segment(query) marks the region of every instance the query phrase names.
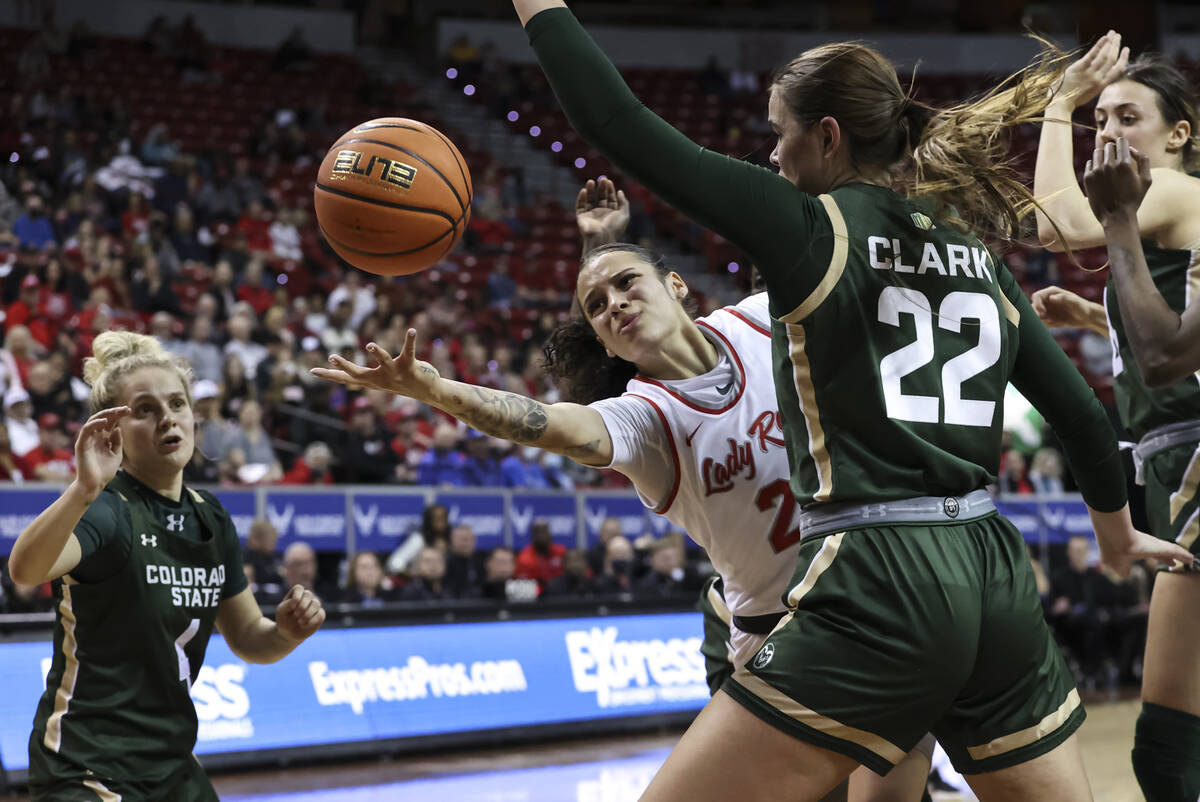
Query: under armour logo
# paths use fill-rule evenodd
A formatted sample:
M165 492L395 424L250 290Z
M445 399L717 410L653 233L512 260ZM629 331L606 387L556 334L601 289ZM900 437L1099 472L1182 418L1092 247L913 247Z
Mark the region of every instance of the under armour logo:
M157 537L155 536L145 534L141 534L141 544L144 546L157 547Z
M769 664L773 658L775 650L774 644L767 642L762 648L756 656L753 662L754 667L760 669Z
M168 514L166 517L166 527L167 531L172 531L183 532L184 514L174 515Z

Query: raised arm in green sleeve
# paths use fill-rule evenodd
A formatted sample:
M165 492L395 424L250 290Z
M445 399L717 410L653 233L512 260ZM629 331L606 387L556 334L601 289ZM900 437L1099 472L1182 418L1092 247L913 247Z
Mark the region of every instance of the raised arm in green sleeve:
M533 48L567 118L579 135L626 173L698 223L724 237L748 253L764 276L777 308L791 308L800 303L823 277L834 245L828 217L821 203L772 171L704 149L646 108L627 86L621 76L567 8L556 8L537 13L525 27Z
M1092 390L1040 320L1014 278L1005 268L998 272L1001 289L1019 312L1019 345L1011 381L1044 417L1059 439L1084 501L1092 508L1101 512L1113 512L1121 509L1127 502L1127 485L1114 430L1102 406Z

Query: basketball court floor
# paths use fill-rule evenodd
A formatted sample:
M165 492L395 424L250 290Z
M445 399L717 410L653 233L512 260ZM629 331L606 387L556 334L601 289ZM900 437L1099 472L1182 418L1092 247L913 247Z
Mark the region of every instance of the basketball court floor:
M524 746L307 767L297 766L260 772L216 775L213 781L223 802L514 802L635 802L677 739L678 733L668 733L563 742L550 745ZM1090 782L1096 802L1143 802L1128 761L1139 703L1134 699L1088 703L1089 716L1080 735ZM935 796L936 802L966 802L974 797L948 791ZM16 802L28 798L20 794L2 798Z

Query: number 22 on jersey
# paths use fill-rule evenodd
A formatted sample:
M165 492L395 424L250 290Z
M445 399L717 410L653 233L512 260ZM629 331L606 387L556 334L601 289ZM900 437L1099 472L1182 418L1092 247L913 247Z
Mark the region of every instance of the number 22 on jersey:
M958 291L947 294L937 310L938 328L956 334L962 334L964 320L977 322L978 341L974 347L944 363L941 368L941 396L903 393L901 382L905 377L932 362L935 354L932 304L922 292L891 285L881 292L878 304L878 321L899 328L902 315L911 315L915 324L916 340L886 355L881 361L879 367L888 417L904 421L990 427L994 419L995 401L962 398L962 383L994 366L1001 356L1001 326L998 306L990 296L982 293Z

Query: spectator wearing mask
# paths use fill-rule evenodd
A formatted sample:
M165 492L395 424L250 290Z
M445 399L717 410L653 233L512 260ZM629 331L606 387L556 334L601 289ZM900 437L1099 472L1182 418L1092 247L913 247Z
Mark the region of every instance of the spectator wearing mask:
M57 242L50 218L46 214L44 201L37 195L31 195L27 198L25 213L18 217L13 224L13 233L17 238L21 246L40 250L49 245L55 245Z
M354 554L350 562L350 568L347 574L346 585L341 598L341 603L358 605L369 608L377 607L394 600L395 595L386 583L382 565L378 556L374 552L365 551Z
M441 423L435 429L432 446L421 458L417 466L417 484L442 487L446 486L461 487L466 485L466 476L465 471L466 457L455 449L458 439L458 433L455 427L447 423Z
M610 538L606 545L606 554L602 573L596 579L597 592L606 594L629 593L633 590L632 578L634 562L634 549L629 540L621 534Z
M448 595L458 598L469 597L477 594L483 585L486 572L486 555L476 551L476 535L468 524L460 523L453 527L450 534L449 546L446 557L445 587Z
M650 570L636 582L636 592L639 597L654 599L667 599L690 594L685 585L684 552L678 537L667 537L653 543L650 549Z
M512 549L499 545L490 552L485 566L486 571L482 594L483 598L490 599L504 603L533 601L538 597L538 587L536 581L531 579L522 579L514 577L515 559Z
M505 486L512 488L522 487L527 488L546 489L552 487L539 463L541 449L533 446L523 446L515 449L513 453L502 461L501 466Z
M563 544L554 542L549 523L541 518L532 523L530 531L530 542L517 555L514 575L518 578L533 579L537 581L540 588L544 589L548 581L563 574L563 559L567 549Z

